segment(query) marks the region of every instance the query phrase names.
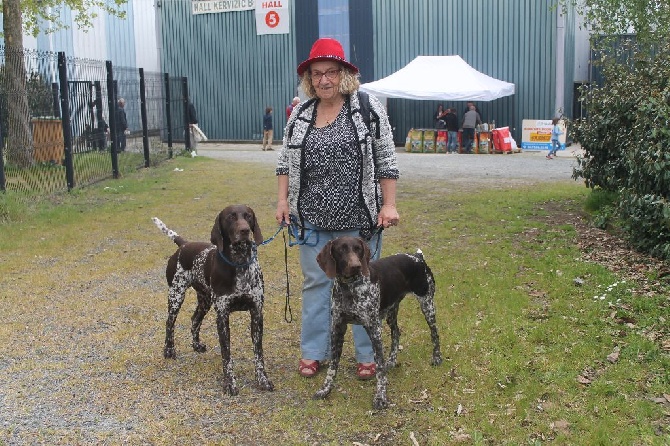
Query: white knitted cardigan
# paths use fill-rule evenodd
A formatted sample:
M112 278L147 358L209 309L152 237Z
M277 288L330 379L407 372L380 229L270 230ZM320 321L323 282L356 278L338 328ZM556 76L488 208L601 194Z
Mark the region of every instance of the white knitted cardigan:
M370 109L370 129L367 128L360 111L359 96L353 93L345 103L349 105L346 115L354 124L363 161L362 177L359 185L361 189L370 224L369 230L375 227L382 202L381 188L378 180L384 178L397 179L399 175L392 132L385 108L376 97L369 95ZM303 149L308 134L313 129L316 116L316 100L312 99L294 108L284 132L283 144L278 156L276 175L289 175L289 189L288 200L290 214L299 217L301 225L305 224L298 206L299 201L303 158Z

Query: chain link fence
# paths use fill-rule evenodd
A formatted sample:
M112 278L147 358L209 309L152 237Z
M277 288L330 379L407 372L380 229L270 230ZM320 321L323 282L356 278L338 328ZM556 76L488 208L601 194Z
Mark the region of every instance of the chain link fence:
M27 50L18 51L0 47L0 190L15 194L21 198L46 195L69 190L108 178L116 178L140 168L156 165L185 149L184 133L188 86L186 78L171 76L167 73L146 72L142 69L114 67L111 62L69 57L62 53ZM180 141L174 148L173 141Z

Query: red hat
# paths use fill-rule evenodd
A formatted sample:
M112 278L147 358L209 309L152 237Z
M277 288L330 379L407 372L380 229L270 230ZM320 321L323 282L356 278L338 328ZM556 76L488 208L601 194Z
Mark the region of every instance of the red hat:
M300 77L307 70L311 63L323 60L332 60L338 62L354 72L355 73L359 72L358 68L352 64L346 61L344 51L341 44L337 40L330 38L320 38L312 46L308 59L298 65L297 72Z

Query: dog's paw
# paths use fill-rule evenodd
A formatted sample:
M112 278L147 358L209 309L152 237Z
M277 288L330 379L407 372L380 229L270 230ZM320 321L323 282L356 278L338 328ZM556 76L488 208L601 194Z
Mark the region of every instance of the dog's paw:
M390 359L385 363L384 368L386 371L390 370L396 367L398 364L396 359Z
M440 356L435 356L432 358L431 365L435 366L440 365L443 361L442 357Z
M167 347L167 345L164 349L164 358L169 359L176 359L176 351L174 347Z
M199 352L197 353L202 353L206 352L207 348L205 344L203 343L198 342L194 342L192 345L194 351Z
M385 409L389 407L389 403L388 399L382 397L376 396L375 397L373 401L373 408L376 410L380 410Z
M239 390L236 385L230 384L224 386L224 391L230 396L236 396L239 394Z
M273 384L267 376L264 371L260 370L261 371L257 371L257 377L256 375L257 382L261 390L269 391L273 391L274 390L274 386Z
M259 382L259 387L260 385L261 390L268 391L274 391L274 386L272 382L269 380L267 379L263 382Z

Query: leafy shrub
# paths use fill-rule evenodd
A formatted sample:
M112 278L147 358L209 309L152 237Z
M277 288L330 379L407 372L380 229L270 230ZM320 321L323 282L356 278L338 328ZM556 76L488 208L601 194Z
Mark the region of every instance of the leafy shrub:
M572 173L574 178L583 178L588 187L616 193L619 197L617 209L621 225L635 247L643 251L665 259L670 259L670 153L670 45L666 41L653 55L626 50L632 56L623 62L616 55L604 54L600 60L604 81L603 86L593 87L584 92L584 103L588 117L575 122L575 137L581 144L586 153Z

